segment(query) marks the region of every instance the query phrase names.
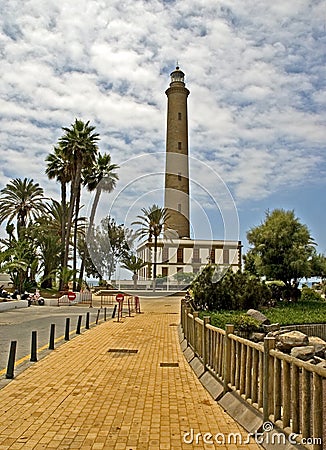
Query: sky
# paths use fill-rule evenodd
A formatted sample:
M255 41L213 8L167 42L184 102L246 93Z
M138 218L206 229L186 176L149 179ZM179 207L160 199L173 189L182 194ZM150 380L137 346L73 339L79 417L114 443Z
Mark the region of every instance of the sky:
M326 1L312 0L283 1L231 0L146 0L81 0L77 2L62 0L0 0L0 52L0 190L13 178L31 178L42 186L47 197L59 198L59 184L45 176L45 159L63 132L77 118L90 122L100 135L99 150L111 153L112 161L120 166L116 191L102 196L97 221L110 212L118 222L129 226L142 209L155 202L163 207L163 195L167 98L164 91L169 87L170 75L177 63L183 71L190 94L188 98L192 236L197 238L240 239L247 249L246 232L264 220L266 211L281 208L294 210L297 217L308 226L319 252L326 253L325 149L326 133ZM83 192L84 214L89 214L92 197Z

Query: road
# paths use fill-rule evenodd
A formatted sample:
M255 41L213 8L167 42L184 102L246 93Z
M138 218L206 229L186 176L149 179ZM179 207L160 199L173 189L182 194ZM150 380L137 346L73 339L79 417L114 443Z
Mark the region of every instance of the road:
M38 306L30 306L32 307L0 312L0 372L7 367L8 357L11 341L17 340L16 362L30 354L31 350L31 337L32 331L37 331L37 347L40 348L44 346L48 346L50 333L50 327L52 323L56 325L55 339L65 334L65 328L66 318L70 318L70 330L73 332L76 328L79 315L82 315L82 332L85 327L87 312L90 312L90 323L95 322L98 309L84 306L64 306L60 307ZM108 320L111 316L112 308L108 308L107 313ZM103 320L103 311L100 316Z

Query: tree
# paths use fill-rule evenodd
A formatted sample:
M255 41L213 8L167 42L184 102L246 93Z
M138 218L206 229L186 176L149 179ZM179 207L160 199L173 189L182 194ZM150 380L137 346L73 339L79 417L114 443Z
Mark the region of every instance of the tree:
M109 216L101 220L100 226L95 228L91 242L87 242L89 254L97 270L103 279L105 277L110 280L116 268L118 261L123 257L126 252L130 251L134 237L133 232L122 224L118 225L115 220Z
M25 236L18 239L15 238L8 240L1 239L1 242L4 246L0 255L1 269L4 273L9 273L15 288L21 293L36 286L35 278L38 271L39 261L37 255L37 248L34 241L30 238L29 233L30 230L25 229Z
M88 242L92 236L95 216L100 197L102 191L108 192L112 192L116 185L116 182L119 177L114 171L119 168L119 166L111 163L111 158L110 154L101 155L100 152L93 166L86 167L83 171L83 183L90 192L95 191L95 195L92 206L89 222L86 241ZM84 252L81 264L78 283L78 286L81 286L84 271L86 252Z
M300 278L311 276L312 272L311 260L315 254L314 242L306 225L301 224L298 218L296 218L293 211L286 211L282 209L275 209L274 211L266 213L265 221L261 225L251 228L246 235L251 248L248 253L248 260L260 276L264 276L269 280L279 280L283 281L288 289L297 284ZM251 262L254 258L254 264Z
M258 278L246 272L237 271L235 274L230 267L222 277L218 276L219 282L214 282L216 275L216 271L221 270L223 273L223 268L213 264L208 264L201 272L191 284L191 289L194 299L194 305L197 309L210 311L229 310L241 310L258 307L269 304L271 297L271 292L267 285Z
M99 135L94 133L95 127L90 125L88 120L85 124L82 120L76 119L70 128L62 127L65 133L59 140L59 144L62 150L64 157L71 162L72 172L72 180L70 196L70 200L68 212L65 239L65 250L64 254L63 267L67 267L69 255L69 245L74 213L77 220L80 207L81 186L82 178L82 170L86 167L91 166L94 164L98 151L97 141L99 140ZM77 244L77 224L75 221L73 248L73 270L76 274ZM74 278L74 284L73 289L76 289L76 281Z
M134 289L137 289L138 271L142 268L148 264L145 262L140 258L133 254L128 252L129 253L126 252L122 258L121 261L122 264L121 267L131 271L133 273Z
M89 229L92 229L96 212L100 197L102 191L107 192L112 192L116 186L116 182L119 178L115 170L119 169L119 166L111 163L111 158L110 154L106 153L102 155L100 152L93 166L89 166L83 170L83 183L87 188L90 192L95 191L95 195L91 211L89 223Z
M43 190L38 183L34 183L32 179L24 179L16 178L8 183L0 192L0 224L7 220L8 220L7 230L9 230L11 222L16 218L16 223L17 237L20 238L23 234L30 221L35 219L43 213L45 209L44 199L44 194ZM11 227L11 233L14 231Z
M143 215L136 216L141 220L137 221L133 221L132 225L140 225L141 228L136 233L140 238L148 236L148 241L151 242L154 236L154 263L153 265L154 269L153 273L154 287L155 290L155 284L157 269L157 244L158 238L161 234L164 226L169 217L168 212L166 208L159 208L159 205L154 204L147 209L143 207L141 210Z
M59 145L54 148L54 152L48 155L46 159L47 167L45 172L49 179L55 179L60 182L61 188L61 205L62 209L61 232L61 251L60 262L61 268L64 264L65 246L66 231L67 215L67 184L71 182L73 169L72 166L72 162L65 153L60 145ZM62 286L59 288L62 289Z

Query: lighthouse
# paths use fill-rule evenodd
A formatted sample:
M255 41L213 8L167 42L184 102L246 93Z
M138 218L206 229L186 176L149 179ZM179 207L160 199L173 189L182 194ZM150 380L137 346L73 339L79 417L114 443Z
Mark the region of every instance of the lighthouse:
M189 183L188 139L188 123L187 100L190 91L186 88L184 80L185 75L178 66L170 75L170 85L166 92L168 104L167 109L166 150L165 184L164 195L164 206L168 212L168 218L165 225L165 235L178 238L190 238Z
M179 290L180 286L179 282L182 278L182 273L196 275L209 263L221 266L222 269L230 266L235 272L241 268L241 241L235 240L196 239L190 237L190 207L188 137L188 118L187 103L190 92L185 85L185 75L178 66L170 75L170 84L165 93L167 97L166 150L164 195L164 206L168 214L164 229L164 237L157 239L157 247L154 251L155 244L150 240L143 242L137 249L137 256L147 263L139 272L140 279L149 282L152 278L153 252L157 250L157 274L159 278L153 285L158 289Z

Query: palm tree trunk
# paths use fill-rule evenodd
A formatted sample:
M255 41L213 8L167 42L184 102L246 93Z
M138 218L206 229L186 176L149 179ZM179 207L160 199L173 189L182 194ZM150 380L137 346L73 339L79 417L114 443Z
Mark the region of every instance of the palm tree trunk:
M154 239L154 259L153 276L153 290L154 292L156 288L156 284L157 268L157 237L155 234Z
M61 248L60 261L61 271L64 266L65 253L65 249L66 227L67 218L66 191L66 183L65 181L61 181L61 200L62 208L61 229ZM63 281L61 276L60 275L59 286L59 287L60 292L63 288Z
M73 291L76 291L77 287L76 275L77 273L77 247L78 227L78 219L80 204L81 191L81 187L79 184L79 188L76 199L76 205L75 220L74 227L73 248Z
M86 242L86 246L89 245L89 242L92 235L94 225L94 221L96 212L100 197L101 191L101 189L97 186L94 199L93 202L90 216L89 225L87 231ZM77 287L79 291L81 288L84 272L86 256L86 252L84 252L82 259L79 274L78 283Z
M67 226L65 238L65 248L64 261L64 265L63 269L68 268L69 250L70 238L73 219L74 212L75 214L75 220L77 220L78 212L76 208L76 204L79 191L80 191L81 179L82 162L81 158L77 158L75 175L73 178L74 182L71 188L71 193L67 221Z

